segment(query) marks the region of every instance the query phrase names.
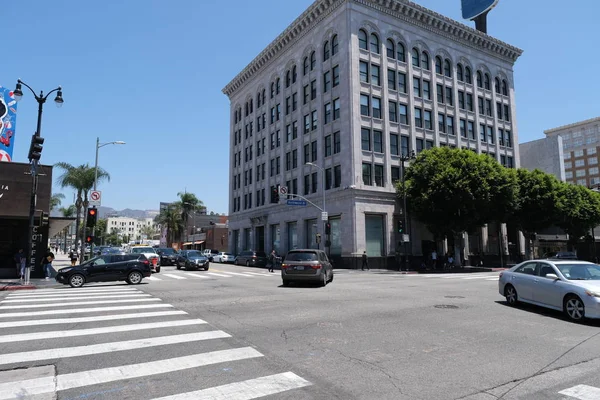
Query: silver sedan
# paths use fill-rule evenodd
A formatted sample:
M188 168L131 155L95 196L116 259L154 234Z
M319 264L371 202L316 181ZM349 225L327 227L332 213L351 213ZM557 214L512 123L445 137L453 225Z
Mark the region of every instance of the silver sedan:
M564 312L571 320L580 321L586 318L600 318L600 266L589 262L570 260L529 260L500 273L499 284L499 293L506 298L507 303L513 306L520 302L528 303Z
M213 258L213 262L224 263L232 263L235 261L235 257L233 254L225 252L218 252L220 253L214 255Z

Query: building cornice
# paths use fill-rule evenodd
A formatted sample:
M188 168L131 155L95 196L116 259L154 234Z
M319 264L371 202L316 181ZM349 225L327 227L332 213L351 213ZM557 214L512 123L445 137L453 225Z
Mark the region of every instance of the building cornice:
M513 64L521 54L522 50L435 12L407 0L317 0L256 57L232 80L223 88L222 93L230 97L246 84L256 73L276 60L287 48L314 28L322 20L343 4L352 2L366 6L395 17L414 25L431 31L450 39L477 49L482 49L491 55Z
M573 129L581 126L585 126L594 123L600 123L600 117L596 117L590 119L565 125L550 129L544 131L544 134L549 135L556 132L561 132L568 129Z

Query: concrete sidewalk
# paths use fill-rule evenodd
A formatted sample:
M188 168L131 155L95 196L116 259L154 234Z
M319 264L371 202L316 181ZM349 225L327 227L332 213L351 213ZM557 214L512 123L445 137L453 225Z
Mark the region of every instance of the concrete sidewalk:
M43 288L62 287L63 285L56 282L54 278L48 280L36 278L32 278L29 285L25 285L20 279L0 279L0 291L13 290L29 290L39 288ZM56 257L52 264L55 271L71 265L68 254L55 254Z

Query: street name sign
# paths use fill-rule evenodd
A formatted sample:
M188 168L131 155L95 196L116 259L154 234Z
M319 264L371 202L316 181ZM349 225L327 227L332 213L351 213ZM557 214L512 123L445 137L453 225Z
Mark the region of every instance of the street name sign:
M300 206L306 206L307 204L308 203L304 200L287 200L287 205Z

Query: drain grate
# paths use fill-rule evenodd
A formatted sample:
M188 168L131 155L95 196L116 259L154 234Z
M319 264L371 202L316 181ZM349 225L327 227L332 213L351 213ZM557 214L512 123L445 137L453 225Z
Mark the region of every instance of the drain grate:
M452 299L463 299L466 297L462 296L445 296L445 298Z
M459 307L455 305L451 305L444 304L440 305L434 305L435 308L442 309L458 309Z

